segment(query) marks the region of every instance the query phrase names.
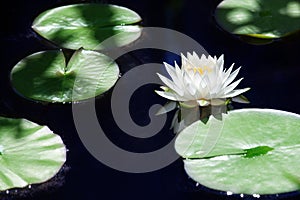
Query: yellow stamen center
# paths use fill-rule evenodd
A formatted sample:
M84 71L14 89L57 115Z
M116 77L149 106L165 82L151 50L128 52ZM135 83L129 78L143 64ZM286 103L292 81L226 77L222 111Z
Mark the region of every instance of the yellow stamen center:
M208 72L208 73L212 71L212 69L207 66L202 66L204 67L194 67L192 68L195 74L197 72L201 75L202 75L206 72Z

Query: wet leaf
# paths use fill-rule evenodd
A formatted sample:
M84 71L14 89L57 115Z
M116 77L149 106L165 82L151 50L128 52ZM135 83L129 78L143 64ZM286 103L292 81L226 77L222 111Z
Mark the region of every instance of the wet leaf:
M139 15L133 11L127 8L115 5L91 3L89 4L77 4L59 7L48 10L40 14L33 22L32 28L43 37L64 48L77 50L77 49L81 48L92 50L99 50L109 48L120 47L129 44L139 38L141 34L141 27L135 24L141 21L141 19ZM118 35L114 39L105 45L100 43L106 39L114 35Z
M300 2L296 0L242 0L244 1L236 0L224 0L217 6L215 14L216 19L219 25L227 31L234 34L256 38L261 39L265 44L274 39L283 37L293 33L300 30Z
M43 183L55 176L58 172L66 160L66 149L60 137L52 132L47 126L40 126L34 123L24 119L13 119L0 117L0 174L0 191L2 191L13 188L22 188L27 186L30 184Z
M12 84L16 91L26 98L34 100L49 102L67 102L84 100L101 94L110 89L118 79L119 71L118 65L110 58L98 52L81 49L75 52L69 62L66 65L66 60L62 51L45 51L36 53L29 56L20 61L12 70L11 75Z
M206 125L200 121L196 122L182 131L178 136L175 143L176 151L184 158L185 170L190 177L204 186L217 190L230 191L234 193L253 194L274 194L295 191L300 189L299 179L300 175L299 171L300 161L299 157L300 153L300 116L295 114L282 111L265 109L242 109L229 112L229 114L223 116L222 121L210 118Z

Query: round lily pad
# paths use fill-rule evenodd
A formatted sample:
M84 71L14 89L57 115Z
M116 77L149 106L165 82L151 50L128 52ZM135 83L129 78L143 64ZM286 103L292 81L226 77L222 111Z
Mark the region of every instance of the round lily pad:
M40 126L34 123L24 119L13 119L0 117L0 191L15 188L22 188L32 184L42 183L47 181L57 174L66 160L66 149L60 137L52 132L47 126Z
M215 14L216 19L219 25L230 33L264 39L269 39L280 38L299 30L300 30L300 2L295 0L242 0L224 0L217 6Z
M197 121L182 131L176 139L175 146L177 152L184 158L185 170L190 177L197 182L209 188L236 193L247 194L274 194L295 191L300 189L300 173L299 169L300 163L300 116L295 114L282 111L266 109L242 109L229 112L229 114L223 116L222 121L211 117L207 124Z
M64 48L76 50L82 47L82 48L92 50L100 50L106 48L120 47L128 44L139 38L141 34L141 27L135 24L141 21L141 17L133 11L127 8L119 6L106 4L88 3L90 4L77 4L59 7L48 10L40 14L34 21L32 27L35 31L43 37ZM116 34L118 34L114 39L114 41L104 45L100 45L104 40Z
M40 101L51 102L67 102L83 100L94 97L103 93L108 90L114 85L118 78L119 72L118 66L112 59L105 55L98 52L81 49L75 52L67 64L63 52L58 50L38 52L27 57L22 60L12 69L11 76L12 84L16 91L27 98Z

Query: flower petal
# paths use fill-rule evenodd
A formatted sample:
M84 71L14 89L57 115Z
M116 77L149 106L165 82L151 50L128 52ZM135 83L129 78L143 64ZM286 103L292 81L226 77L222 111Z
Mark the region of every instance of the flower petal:
M156 93L161 96L170 100L175 101L183 101L186 99L181 98L183 99L178 98L174 93L169 92L159 91L155 90Z
M240 103L247 103L247 104L251 102L245 97L246 96L240 95L235 97L234 98L233 96L232 101Z
M227 94L236 88L239 83L244 79L242 78L240 78L240 79L234 82L228 86L224 89L224 93Z
M170 65L169 64L164 62L165 68L168 73L171 77L174 83L178 88L180 90L184 89L182 88L183 86L181 79L180 81L180 76L177 75L176 70L175 68L174 70L174 67Z
M169 88L165 86L160 86L161 89L165 91L165 92L170 91L170 88Z
M172 80L174 76L175 77L177 78L176 72L174 68L174 67L169 64L165 62L163 62L164 65L166 70L168 73L172 78Z
M225 72L220 73L223 75L222 78L223 79L222 82L223 83L227 80L230 75L234 65L234 62L227 71L226 69Z
M227 79L228 80L225 80L223 87L224 89L226 87L235 79L239 72L241 68L240 66L238 69L237 69L232 73L230 75Z
M245 89L240 89L234 90L227 94L226 93L226 98L229 98L237 96L251 89L249 88L243 88Z
M169 79L157 73L157 74L163 83L166 85L175 92L179 94L181 96L184 94L182 90L179 89L181 88L178 88L176 84Z
M200 59L196 52L194 50L193 52L193 56L196 61L196 62L200 63Z

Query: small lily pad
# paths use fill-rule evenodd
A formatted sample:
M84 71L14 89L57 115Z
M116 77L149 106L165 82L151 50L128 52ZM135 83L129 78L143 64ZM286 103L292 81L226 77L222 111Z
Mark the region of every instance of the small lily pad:
M300 190L300 174L299 170L300 162L300 115L295 114L282 111L266 109L242 109L229 112L221 121L211 117L206 125L200 121L196 122L182 131L176 139L175 146L177 152L184 158L185 169L188 175L197 182L207 187L218 190L227 191L244 194L273 194L290 192ZM213 148L203 148L207 142L210 143Z
M98 52L81 49L75 52L67 64L63 52L58 50L38 52L27 57L22 60L12 69L11 76L12 84L16 91L27 98L40 101L51 102L65 102L78 101L94 97L103 93L108 90L114 85L118 78L119 72L118 66L112 59L105 55Z
M249 36L253 38L258 38L264 40L270 40L283 37L300 30L300 2L296 0L242 0L224 0L217 6L215 14L216 19L219 25L226 30L231 33L244 36Z
M0 117L0 174L0 191L15 188L22 188L32 184L42 183L47 181L56 175L66 161L66 149L60 137L52 132L47 126L40 126L34 123L24 119L13 119Z
M59 7L48 10L40 14L34 21L32 27L35 31L43 37L64 48L76 50L80 48L92 50L100 50L106 48L120 47L128 44L139 38L141 34L141 27L135 24L141 21L141 17L133 11L127 8L119 6L106 4L88 3L90 4L77 4ZM114 37L114 41L104 46L100 45L104 40L118 33L118 37Z

